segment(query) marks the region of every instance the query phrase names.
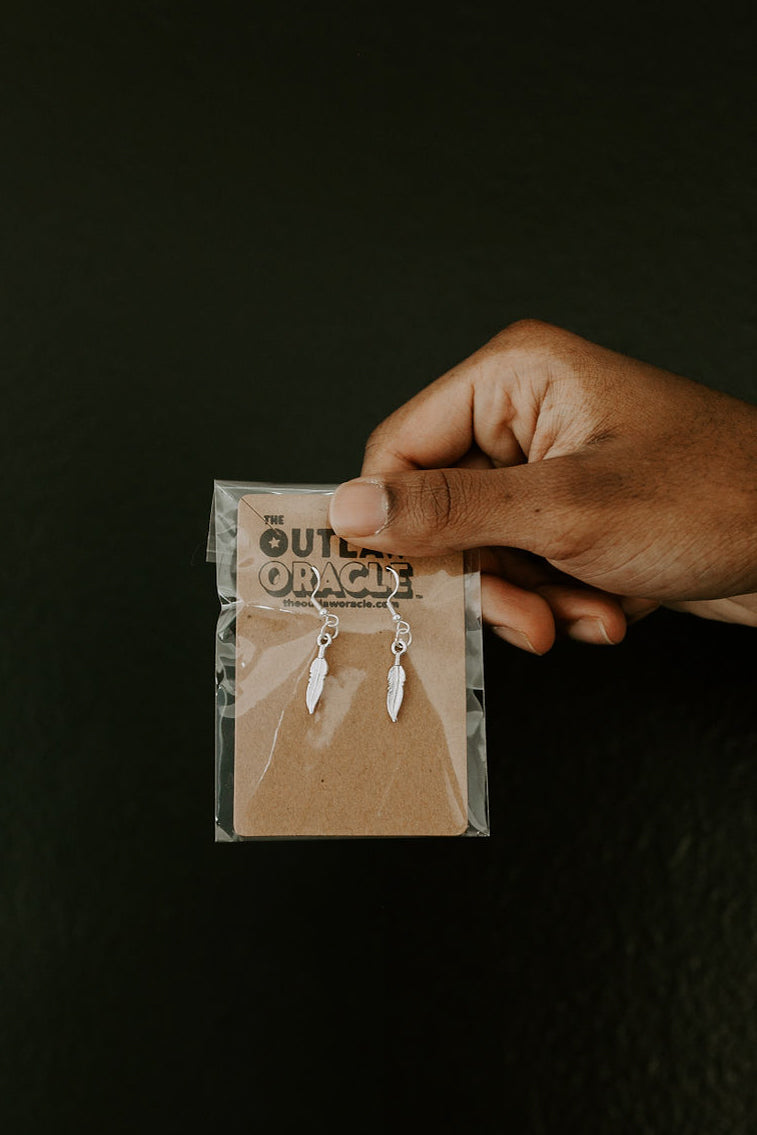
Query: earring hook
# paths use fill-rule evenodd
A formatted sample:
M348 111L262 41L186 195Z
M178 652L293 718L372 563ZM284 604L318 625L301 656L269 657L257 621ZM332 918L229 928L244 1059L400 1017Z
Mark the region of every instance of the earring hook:
M310 597L310 601L322 617L326 613L324 608L318 604L315 597L320 589L321 585L321 576L316 566L310 565L312 571L316 579L316 585Z
M397 593L400 587L400 577L394 568L388 565L387 564L386 571L389 572L394 577L395 583L394 589L386 600L386 604L391 614L394 614L393 609L391 605L391 601Z

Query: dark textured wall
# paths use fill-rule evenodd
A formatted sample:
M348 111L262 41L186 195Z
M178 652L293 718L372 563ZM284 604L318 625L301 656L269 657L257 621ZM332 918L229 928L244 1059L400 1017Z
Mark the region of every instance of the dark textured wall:
M612 18L461 2L444 17L364 4L28 3L2 7L1 350L4 422L3 754L2 1112L21 1132L179 1130L191 1124L310 1129L320 1115L336 1130L395 1126L412 1102L424 1117L420 1130L602 1135L744 1135L757 1129L757 851L754 632L663 612L638 625L616 649L563 644L542 660L487 642L493 838L486 840L212 845L214 579L202 556L213 478L335 482L357 472L366 433L390 410L514 318L532 314L741 396L756 399L754 309L748 281L755 202L750 157L753 25L689 15L684 23L634 4ZM347 1104L346 1083L362 1095L361 1111Z

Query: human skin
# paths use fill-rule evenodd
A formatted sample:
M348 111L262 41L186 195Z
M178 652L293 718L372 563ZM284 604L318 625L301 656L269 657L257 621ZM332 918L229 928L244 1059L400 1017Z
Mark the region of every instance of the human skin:
M552 646L558 633L596 644L621 642L629 624L663 604L701 616L757 626L757 408L699 383L603 348L567 331L539 321L525 319L510 326L394 412L374 430L367 444L361 477L340 486L331 502L331 525L337 533L357 545L409 555L435 555L458 549L481 548L483 617L494 629L515 645L541 655Z

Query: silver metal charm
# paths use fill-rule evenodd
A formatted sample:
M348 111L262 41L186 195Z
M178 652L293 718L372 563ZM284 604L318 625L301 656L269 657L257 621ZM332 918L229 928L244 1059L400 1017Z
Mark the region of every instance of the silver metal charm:
M408 622L402 618L394 608L391 601L398 592L400 585L400 577L394 568L387 566L386 570L393 575L395 582L394 589L386 601L387 608L395 625L395 636L390 648L394 656L394 662L388 673L387 702L387 711L392 721L396 722L403 699L406 673L401 663L401 657L406 652L412 641L412 636Z
M313 714L321 696L325 678L328 672L328 664L324 656L327 648L338 635L339 617L328 611L317 602L316 596L321 586L321 578L317 568L310 566L316 578L316 585L310 597L310 601L316 609L323 621L317 639L318 653L311 663L306 694L306 702L309 713Z

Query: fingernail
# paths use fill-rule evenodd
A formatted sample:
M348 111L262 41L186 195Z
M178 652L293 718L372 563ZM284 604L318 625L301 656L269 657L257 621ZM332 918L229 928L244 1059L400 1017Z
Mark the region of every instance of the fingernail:
M537 654L536 650L527 636L522 632L506 626L494 626L492 629L494 633L506 641L515 646L526 650L532 653Z
M572 638L584 642L594 644L614 644L608 633L604 623L599 617L583 617L570 624L567 628L567 634Z
M354 479L339 486L331 500L330 511L330 523L336 533L345 537L364 537L378 534L386 526L388 517L388 497L383 483L375 480Z
M640 617L651 612L660 606L659 601L633 597L621 598L621 606L626 616L630 619Z

